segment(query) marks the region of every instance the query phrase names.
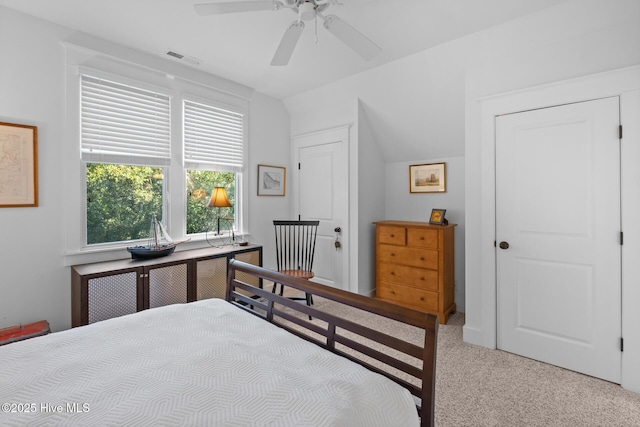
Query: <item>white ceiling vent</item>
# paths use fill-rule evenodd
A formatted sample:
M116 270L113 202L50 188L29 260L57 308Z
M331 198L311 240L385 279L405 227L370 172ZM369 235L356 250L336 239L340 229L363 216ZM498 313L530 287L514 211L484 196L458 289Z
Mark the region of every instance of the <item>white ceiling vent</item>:
M171 50L169 50L165 53L169 56L173 58L187 63L193 65L199 66L201 62L199 59L182 54L176 52Z

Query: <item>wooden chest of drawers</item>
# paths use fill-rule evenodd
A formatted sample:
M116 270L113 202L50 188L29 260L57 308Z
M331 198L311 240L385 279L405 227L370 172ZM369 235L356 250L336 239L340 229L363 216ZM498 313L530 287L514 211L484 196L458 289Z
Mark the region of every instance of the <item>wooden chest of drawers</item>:
M376 297L401 305L438 315L441 324L446 323L448 316L456 311L454 295L454 224L439 226L421 222L393 221L375 222L376 228Z

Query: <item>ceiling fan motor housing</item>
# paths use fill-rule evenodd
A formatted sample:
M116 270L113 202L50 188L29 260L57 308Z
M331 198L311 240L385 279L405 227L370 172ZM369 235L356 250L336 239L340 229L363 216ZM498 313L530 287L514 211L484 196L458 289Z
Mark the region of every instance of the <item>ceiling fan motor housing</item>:
M298 6L299 15L299 19L304 21L308 21L314 19L316 15L316 6L314 2L307 0Z

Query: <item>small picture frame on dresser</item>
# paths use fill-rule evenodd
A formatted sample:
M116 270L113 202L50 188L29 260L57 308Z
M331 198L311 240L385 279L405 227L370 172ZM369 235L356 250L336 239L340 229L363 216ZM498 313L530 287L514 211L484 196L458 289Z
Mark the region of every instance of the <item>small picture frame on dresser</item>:
M446 209L432 209L431 215L429 220L429 224L436 225L444 225L448 224L448 222L445 218Z

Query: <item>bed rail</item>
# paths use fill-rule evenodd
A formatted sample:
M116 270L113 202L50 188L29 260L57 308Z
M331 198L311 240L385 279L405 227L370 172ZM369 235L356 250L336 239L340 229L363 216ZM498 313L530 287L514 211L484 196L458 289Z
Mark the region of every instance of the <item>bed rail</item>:
M226 300L242 309L262 318L326 349L360 364L369 369L385 376L409 390L421 402L416 405L423 426L434 426L435 376L438 323L437 316L413 310L383 301L282 274L278 272L235 260L230 260L229 265ZM419 345L354 322L348 318L351 309L327 312L317 308L318 304L310 307L277 294L251 285L235 277L239 272L286 286L360 311L373 314L424 330L424 341Z

